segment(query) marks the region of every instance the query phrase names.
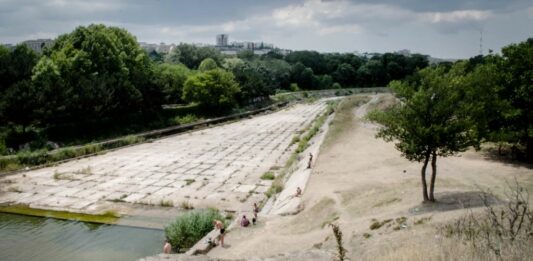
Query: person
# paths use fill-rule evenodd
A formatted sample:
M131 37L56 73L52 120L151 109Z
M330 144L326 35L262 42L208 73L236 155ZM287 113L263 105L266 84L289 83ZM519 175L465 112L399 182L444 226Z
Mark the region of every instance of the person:
M312 153L309 153L309 159L307 168L310 169L311 167L312 162L313 158L313 157Z
M172 247L168 239L166 239L165 242L163 249L163 253L168 254L170 254L172 249Z
M295 197L297 197L301 196L302 192L301 188L299 187L298 186L296 192Z
M258 205L256 204L258 203L254 203L253 209L254 219L257 220L259 209Z
M246 214L245 216L244 214L241 220L241 223L240 223L242 227L248 227L250 223L250 221L246 218Z
M222 221L218 220L214 220L213 222L215 229L220 231L220 235L218 237L219 243L220 241L221 246L224 246L224 235L225 231L224 224Z

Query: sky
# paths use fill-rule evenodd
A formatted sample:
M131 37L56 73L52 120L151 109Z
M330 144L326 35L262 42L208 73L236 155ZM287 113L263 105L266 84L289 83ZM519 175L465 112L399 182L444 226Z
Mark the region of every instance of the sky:
M486 54L490 48L497 52L504 46L522 41L533 36L533 0L291 0L90 0L0 0L0 42L15 44L24 40L42 38L54 38L62 34L70 32L78 26L98 23L125 28L143 42L156 43L201 43L214 44L216 34L225 33L229 35L229 41L260 41L271 43L280 48L296 50L316 50L322 52L389 52L404 49L441 58L466 58L480 54L480 36L482 31L482 51Z

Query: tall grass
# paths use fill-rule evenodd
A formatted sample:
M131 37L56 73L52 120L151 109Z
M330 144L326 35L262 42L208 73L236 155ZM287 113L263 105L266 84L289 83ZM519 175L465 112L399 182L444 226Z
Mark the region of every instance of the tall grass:
M189 212L177 217L175 221L165 227L165 234L174 248L178 252L184 252L190 248L211 231L213 230L213 220L219 220L223 222L226 220L217 209L205 209L203 210L196 210Z

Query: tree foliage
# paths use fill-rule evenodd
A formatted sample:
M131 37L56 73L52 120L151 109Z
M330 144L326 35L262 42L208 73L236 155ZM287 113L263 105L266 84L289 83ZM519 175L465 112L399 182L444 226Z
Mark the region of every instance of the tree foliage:
M209 58L213 59L217 64L221 64L222 58L221 54L215 49L211 47L198 47L191 44L186 44L182 43L177 46L167 58L166 61L170 63L181 63L185 65L191 69L197 69L200 64L204 59Z
M163 63L155 66L154 73L154 84L160 88L161 88L164 95L164 102L170 104L174 104L183 102L181 98L183 86L188 76L192 75L192 73L187 67L182 64L173 64Z
M34 79L57 79L47 75L56 75L59 79L54 82L42 82L43 85L53 88L49 85L62 85L61 91L69 98L62 103L66 110L55 110L58 120L64 118L71 119L93 117L102 117L135 111L155 109L161 102L162 94L152 83L152 64L133 36L123 29L101 25L91 25L87 27L78 27L72 33L60 36L52 47L46 51L40 62L47 65L37 66L34 72Z
M370 114L368 118L382 125L377 135L387 141L395 141L396 148L401 152L403 156L412 161L423 162L421 177L424 201L435 201L434 194L434 188L437 172L437 156L445 157L464 151L471 146L478 148L483 137L483 130L487 127L483 112L488 108L491 103L490 99L479 99L481 94L490 90L480 88L476 83L480 76L486 76L482 71L474 75L465 76L465 63L457 63L449 71L444 67L427 68L419 72L415 81L393 81L390 86L400 100L398 104L383 112L376 111ZM431 159L432 174L428 193L426 178L426 168Z
M501 92L501 96L509 102L511 109L503 117L509 127L506 129L508 141L524 144L526 148L526 160L533 163L533 63L533 37L518 44L512 44L502 49L502 59L500 64L500 68L503 73L503 81L502 83L504 87Z
M222 69L215 69L193 75L188 78L184 85L183 92L183 100L190 102L196 102L208 109L228 109L232 107L236 104L235 96L240 92L240 88L238 84L235 80L233 74Z

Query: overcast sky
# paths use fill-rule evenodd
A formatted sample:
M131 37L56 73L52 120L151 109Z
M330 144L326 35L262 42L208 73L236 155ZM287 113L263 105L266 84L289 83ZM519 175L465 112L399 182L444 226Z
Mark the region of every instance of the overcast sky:
M51 38L72 31L76 26L97 23L122 27L134 34L139 41L157 43L161 42L172 43L187 42L215 44L215 34L228 33L230 41L265 41L279 47L300 50L304 49L328 52L383 52L404 49L443 58L464 58L477 55L480 49L480 31L483 31L483 50L486 54L489 48L498 51L503 46L533 37L533 0L329 0L223 0L90 0L0 0L0 43L17 43L26 39Z

